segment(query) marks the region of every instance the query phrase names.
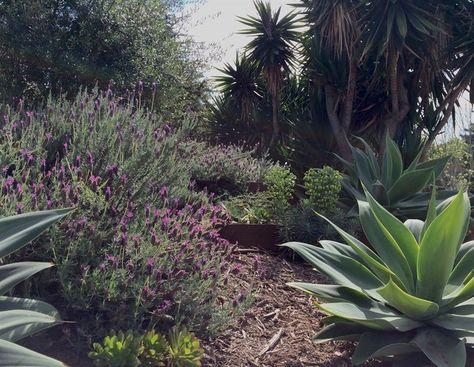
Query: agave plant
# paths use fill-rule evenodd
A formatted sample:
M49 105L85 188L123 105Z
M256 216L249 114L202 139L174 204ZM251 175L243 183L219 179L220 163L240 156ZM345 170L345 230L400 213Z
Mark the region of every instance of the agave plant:
M316 297L316 306L329 315L324 321L325 326L315 337L315 341L342 340L359 341L353 357L353 363L357 365L371 358L391 359L397 366L411 366L466 367L466 347L474 347L474 241L461 244L468 230L470 206L467 194L461 192L436 206L434 189L429 204L426 221L411 219L403 223L376 201L370 193L366 191L366 201L359 201L360 221L371 248L335 225L335 229L344 240L345 244L332 241L321 241L321 248L301 243L290 243L284 244L298 253L319 271L334 281L334 285L295 283L289 284Z
M19 262L0 266L0 366L23 366L48 367L65 366L63 363L15 344L19 340L49 327L56 325L61 322L58 311L52 306L44 302L36 300L10 297L6 295L19 283L27 279L39 271L49 268L54 264L49 263L29 262ZM0 259L4 258L15 251L23 247L38 236L50 226L67 214L70 210L56 210L29 213L8 217L0 218Z
M396 144L387 134L384 153L379 160L370 146L363 139L359 139L365 147L365 151L351 145L353 163L338 157L345 166L346 173L343 178L342 185L350 198L341 202L349 208L351 207L354 214L357 207L355 204L357 200L365 200L363 185L377 201L396 216L404 218L421 218L426 211L430 197L430 193L425 191L428 185L441 173L449 159L449 156L420 163L422 152L421 150L408 167L404 167L401 152ZM438 193L438 200L443 200L454 194L452 192L444 191Z

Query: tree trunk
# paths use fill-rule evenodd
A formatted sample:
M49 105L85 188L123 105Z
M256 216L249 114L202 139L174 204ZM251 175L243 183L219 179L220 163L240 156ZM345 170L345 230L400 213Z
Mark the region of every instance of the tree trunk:
M347 135L348 129L343 124L339 118L337 113L337 109L338 105L336 98L337 95L334 87L327 85L329 86L325 86L325 93L326 107L328 115L329 120L338 149L339 153L345 160L352 161L352 155Z
M272 147L276 144L279 134L280 128L279 129L278 112L278 98L276 94L272 94L272 123L273 127L272 136L270 141L269 146Z

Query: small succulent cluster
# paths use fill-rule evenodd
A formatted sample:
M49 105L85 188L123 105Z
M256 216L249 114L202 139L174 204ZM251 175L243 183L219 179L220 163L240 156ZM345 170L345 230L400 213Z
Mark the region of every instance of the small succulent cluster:
M185 330L180 330L174 328L169 331L168 338L153 330L147 332L143 335L130 331L124 332L120 331L118 332L112 331L109 335L105 337L102 344L98 343L93 343L93 349L89 354L89 356L97 367L136 367L140 366L157 367L197 367L201 366L201 360L203 353L199 340L191 333Z
M311 204L313 204L316 210L323 212L331 212L336 208L342 187L341 180L342 182L342 176L340 172L329 166L325 166L322 168L312 168L307 171L304 176L304 185L306 193Z

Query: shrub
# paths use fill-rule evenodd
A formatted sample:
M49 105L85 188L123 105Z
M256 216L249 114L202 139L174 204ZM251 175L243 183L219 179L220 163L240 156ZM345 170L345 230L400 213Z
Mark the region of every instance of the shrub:
M212 181L219 183L218 189L222 192L226 189L231 192L243 192L247 191L248 184L252 182L262 182L265 175L269 168L273 165L269 159L265 156L261 158L255 158L255 151L245 150L242 146L234 145L227 146L223 145L211 146L204 142L190 140L182 144L179 148L183 155L187 157L191 176L194 180L207 182Z
M439 186L450 189L464 189L470 185L471 178L473 174L473 169L471 168L472 154L469 145L465 140L459 138L455 138L445 143L434 144L429 153L430 159L437 159L442 157L449 156L450 158L447 163L445 168L438 178Z
M296 181L296 176L291 172L289 167L277 165L269 169L264 178L264 182L267 186L267 192L271 200L275 210L283 210L289 208L289 200L292 198Z
M304 184L305 190L310 202L315 206L316 210L323 212L334 211L337 205L342 187L341 183L342 177L340 172L328 166L325 166L321 169L311 168L304 174Z
M53 259L57 266L59 284L46 277L37 287L47 297L54 297L66 302L73 314L71 318L80 321L82 312L88 312L81 327L95 335L110 327L110 322L117 328L137 330L152 327L159 321L164 326L181 322L203 334L223 326L212 325L221 312L234 311L233 301L219 285L225 279L233 248L219 236L218 227L228 222L226 214L214 204L211 197L194 189L187 158L178 148L181 142L188 140L192 126L188 122L173 128L141 109L115 97L109 92L90 95L81 94L75 101L51 100L44 111L35 112L7 109L0 131L0 159L4 175L0 180L0 205L7 214L40 209L74 206L78 209L60 226L49 232L38 245L37 250L22 254L31 259Z
M15 286L38 272L51 267L52 263L26 262L20 262L0 266L1 279L0 284L0 318L2 322L0 326L0 354L2 359L1 364L5 366L29 366L46 367L65 366L60 362L14 344L14 342L32 335L42 330L56 325L61 322L58 311L49 304L36 300L6 296ZM45 211L0 218L0 257L3 263L4 258L23 247L38 236L54 223L65 216L70 210L60 210L56 211Z
M185 330L180 331L176 328L173 328L168 335L168 340L161 334L157 333L153 330L146 333L143 336L131 331L125 333L121 331L118 332L112 331L110 335L106 336L102 344L96 343L93 344L93 351L89 352L89 357L94 360L94 364L98 367L133 367L142 366L157 367L161 366L176 367L197 367L201 366L200 361L203 355L199 340L191 333Z
M257 192L259 193L245 194L233 197L223 203L223 207L226 209L232 220L240 223L253 224L263 224L267 223L273 219L273 212L272 199L267 192Z
M353 162L341 160L345 166L346 172L342 183L347 195L345 202L347 209L353 208L355 213L357 200L365 200L363 185L379 203L397 216L404 218L411 217L421 218L426 211L430 194L424 191L429 184L433 182L433 177L438 177L443 170L450 157L446 156L433 160L419 163L423 151L419 152L417 156L408 167L404 167L400 150L394 141L387 136L385 144L384 154L378 159L370 146L364 141L360 139L365 148L365 152L358 148L352 146ZM442 191L437 194L439 200L449 197L453 192Z
M361 364L369 358L384 358L396 361L400 366L433 364L437 366L466 367L466 347L471 347L474 341L472 324L474 287L472 242L462 243L468 229L470 210L468 196L462 192L437 206L433 190L426 221L410 220L403 223L384 208L366 191L367 202L359 201L360 220L371 247L364 244L338 227L333 225L347 244L330 241L321 241L322 248L300 243L286 243L287 247L292 248L318 270L334 281L336 285L324 285L304 283L289 284L318 298L317 307L329 315L324 321L325 326L314 338L319 342L342 339L359 341L353 357L353 364Z
M276 221L280 226L280 237L285 241L295 241L315 244L321 239L338 240L339 236L332 226L327 223L323 218L316 214L322 211L308 200L302 200L295 206L282 213L277 215ZM359 226L356 220L352 218L348 218L347 213L337 208L325 213L333 222L339 225L344 225L349 233L354 234L358 232Z

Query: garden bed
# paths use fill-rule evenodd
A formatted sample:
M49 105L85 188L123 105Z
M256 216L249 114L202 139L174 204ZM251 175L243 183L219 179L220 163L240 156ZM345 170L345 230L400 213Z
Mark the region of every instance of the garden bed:
M205 352L203 366L216 367L247 367L252 366L267 367L304 367L308 366L333 367L351 367L350 356L354 349L352 344L343 342L331 342L320 344L313 344L311 338L319 329L324 315L314 307L310 297L287 286L286 283L299 280L325 282L324 278L302 262L289 260L282 256L276 256L249 249L240 249L234 263L240 271L231 277L228 286L233 289L251 291L254 298L252 306L230 327L215 339L202 342ZM49 331L43 335L31 338L24 343L34 349L55 357L74 367L93 367L84 351L88 346L78 346L68 340L59 327ZM385 365L374 362L369 365L381 367Z

